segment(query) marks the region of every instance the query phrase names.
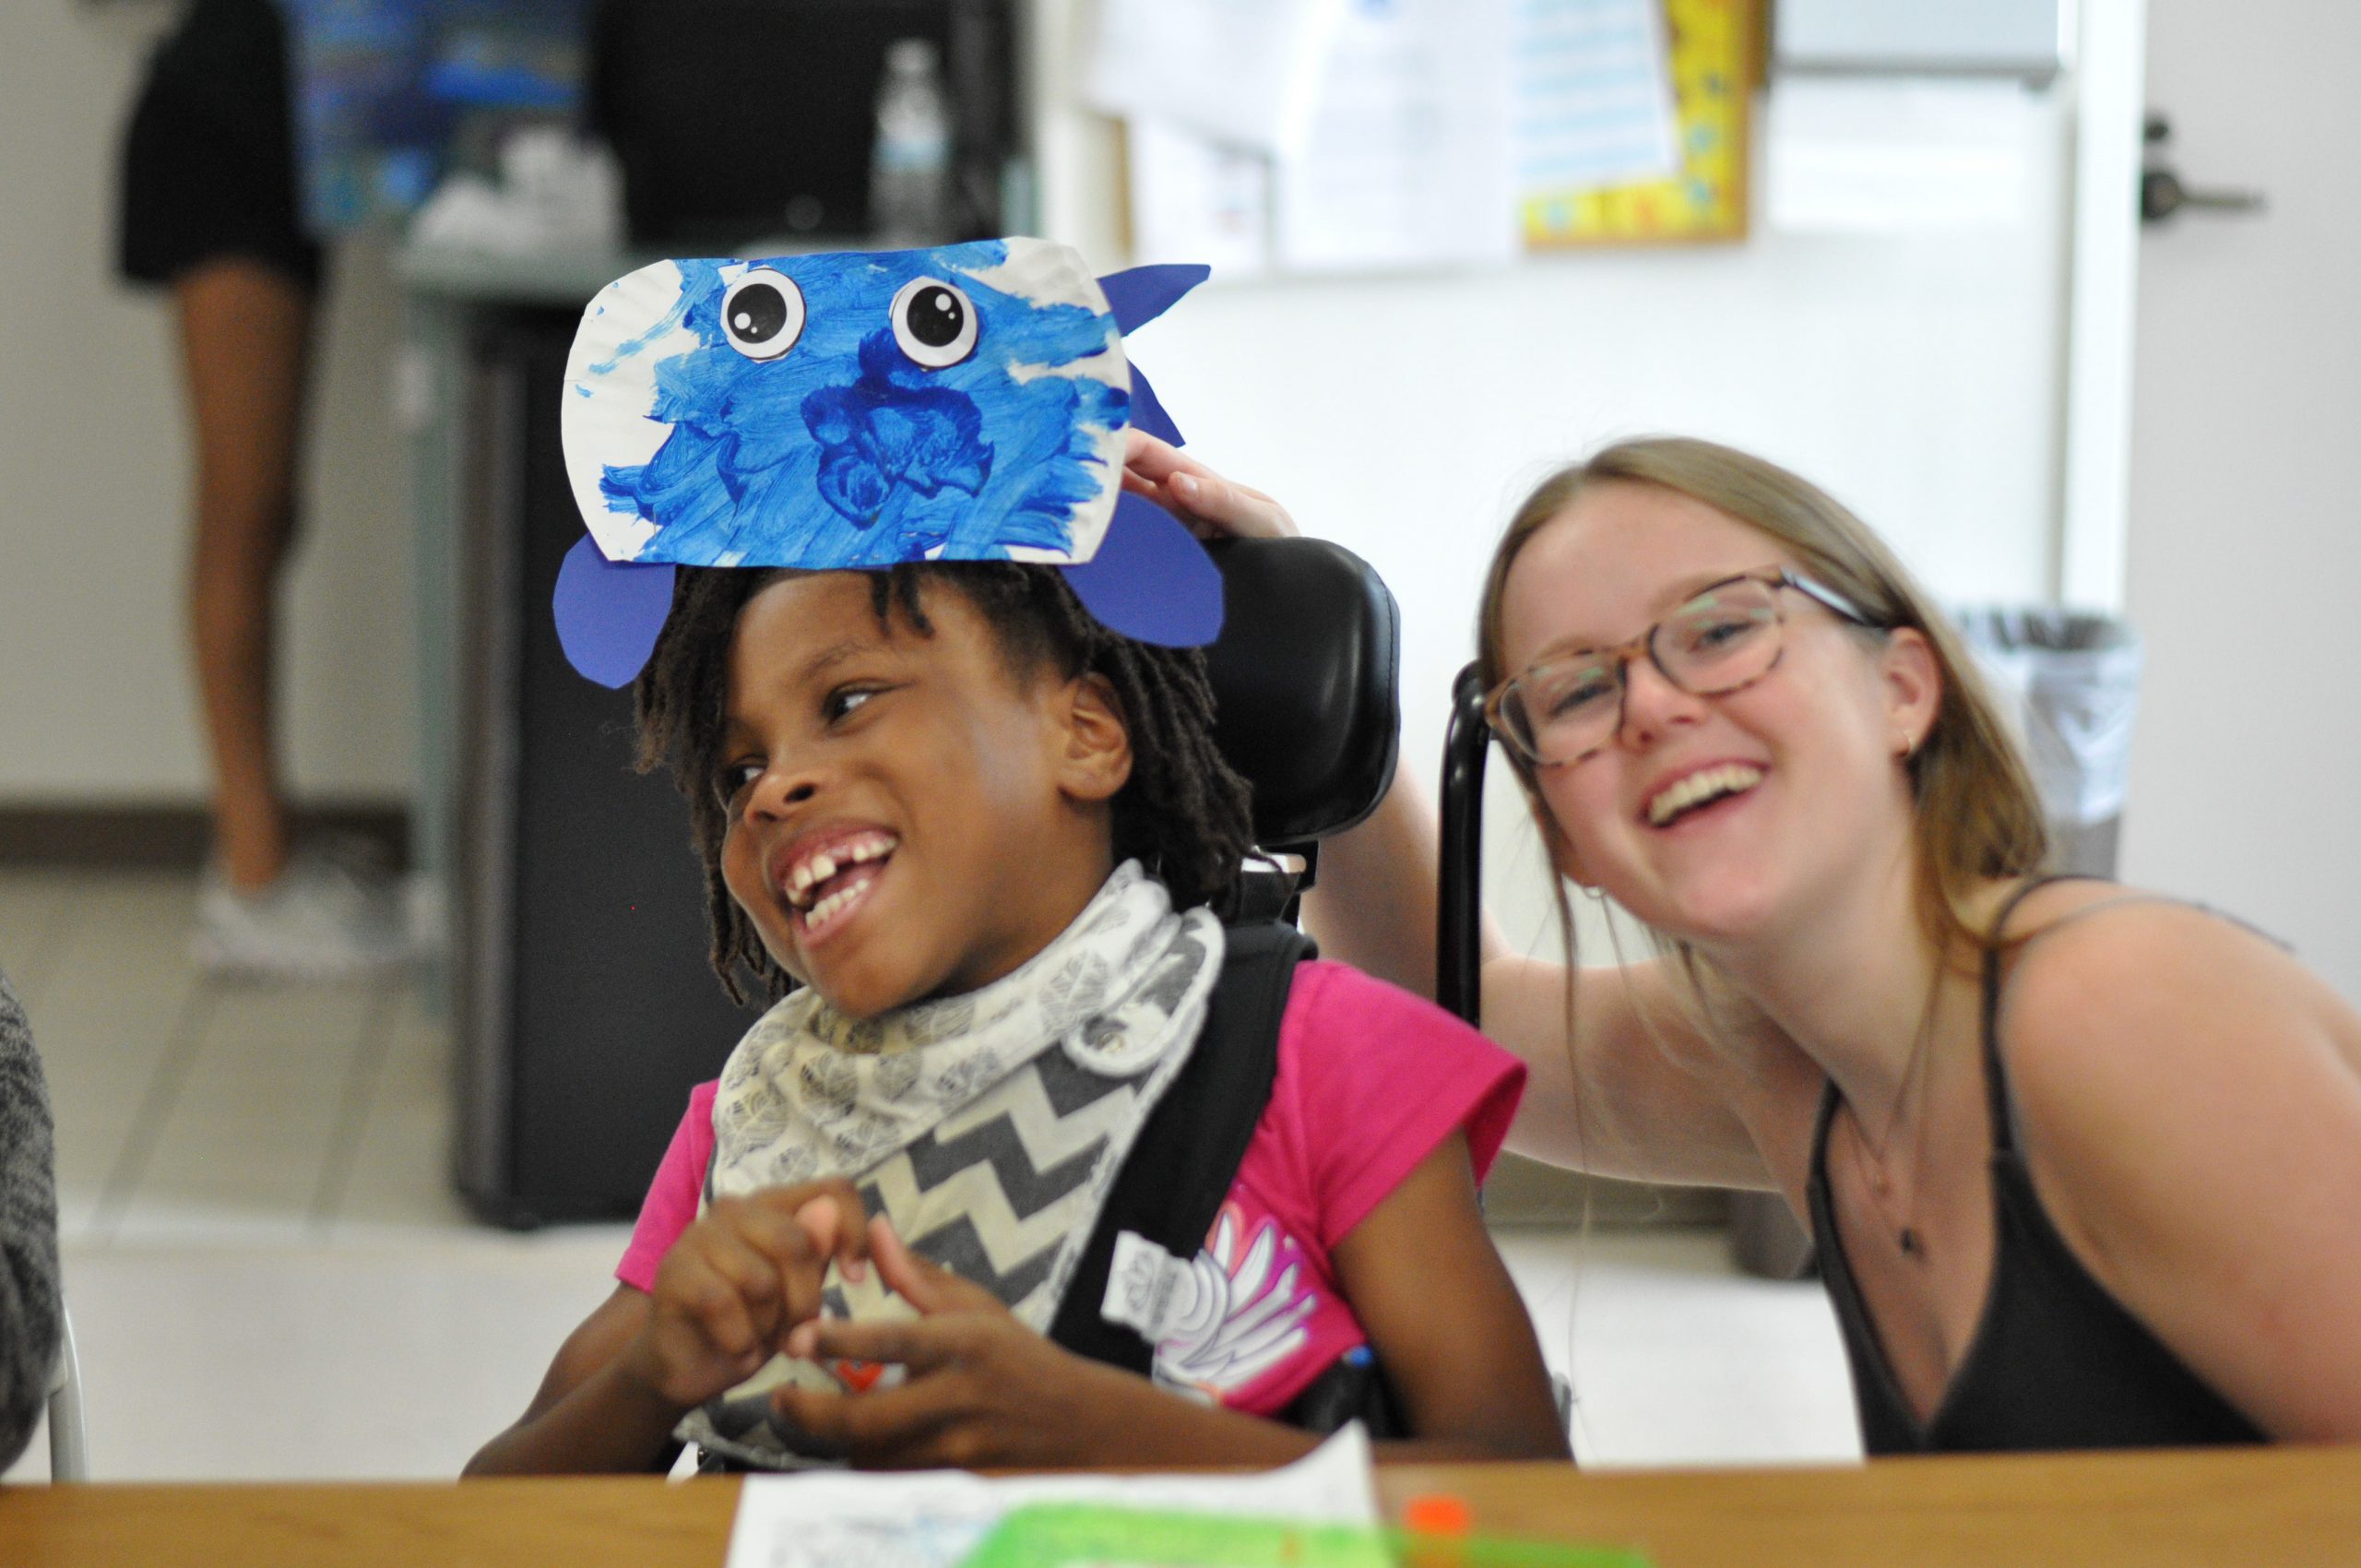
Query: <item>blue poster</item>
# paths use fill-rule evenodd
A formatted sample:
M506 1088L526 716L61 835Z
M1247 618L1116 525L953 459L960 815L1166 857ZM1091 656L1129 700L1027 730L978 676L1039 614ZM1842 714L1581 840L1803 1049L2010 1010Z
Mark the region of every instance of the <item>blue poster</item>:
M421 204L454 167L490 168L503 134L518 124L574 123L580 112L589 0L284 0L291 22L297 127L306 220L323 236L400 220Z

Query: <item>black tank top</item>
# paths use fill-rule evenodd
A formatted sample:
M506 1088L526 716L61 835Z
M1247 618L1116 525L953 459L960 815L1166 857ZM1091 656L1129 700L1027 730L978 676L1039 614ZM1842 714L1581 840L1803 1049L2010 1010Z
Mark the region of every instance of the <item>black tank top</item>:
M1838 1098L1832 1081L1823 1095L1811 1151L1809 1204L1821 1266L1847 1351L1866 1450L1872 1455L1935 1452L2197 1445L2265 1442L2266 1434L2199 1379L2089 1274L2060 1238L2042 1207L2020 1147L1996 1028L2002 978L1998 950L1987 953L1983 976L1982 1043L1992 1135L1991 1178L1995 1212L1995 1253L1983 1312L1966 1353L1928 1423L1920 1425L1899 1387L1845 1258L1827 1184L1827 1138ZM2036 882L2011 897L1994 930L1999 931Z

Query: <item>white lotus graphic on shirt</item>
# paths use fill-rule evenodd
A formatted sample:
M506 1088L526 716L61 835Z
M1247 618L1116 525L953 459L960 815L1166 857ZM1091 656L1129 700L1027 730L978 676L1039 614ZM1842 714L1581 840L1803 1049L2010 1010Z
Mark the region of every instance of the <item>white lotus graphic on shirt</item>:
M1225 1204L1204 1247L1188 1265L1186 1284L1177 1278L1157 1334L1154 1374L1157 1383L1194 1389L1213 1398L1243 1388L1299 1351L1309 1338L1304 1323L1318 1307L1319 1293L1301 1282L1300 1247L1269 1218L1258 1223L1247 1238L1242 1212L1234 1203Z

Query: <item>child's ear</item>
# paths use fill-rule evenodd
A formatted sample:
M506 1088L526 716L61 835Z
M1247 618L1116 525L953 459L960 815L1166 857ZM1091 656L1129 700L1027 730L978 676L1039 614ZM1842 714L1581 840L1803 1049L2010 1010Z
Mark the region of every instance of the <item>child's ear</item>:
M1060 696L1059 717L1064 736L1060 766L1060 787L1073 799L1090 802L1110 801L1128 782L1133 761L1127 722L1113 685L1103 676L1093 671L1068 680Z

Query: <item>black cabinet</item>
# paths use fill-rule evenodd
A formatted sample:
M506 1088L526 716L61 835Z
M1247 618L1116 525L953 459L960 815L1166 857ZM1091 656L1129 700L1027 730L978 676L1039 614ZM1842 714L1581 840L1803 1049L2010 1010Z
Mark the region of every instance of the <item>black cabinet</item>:
M707 967L702 874L689 840L686 807L664 775L635 773L631 696L585 681L567 664L555 636L550 602L562 558L585 530L564 479L558 428L564 368L577 313L519 309L479 313L471 339L457 680L460 727L454 808L451 975L458 1097L458 1182L482 1217L509 1226L632 1217L696 1082L714 1076L755 1013L731 1005Z

